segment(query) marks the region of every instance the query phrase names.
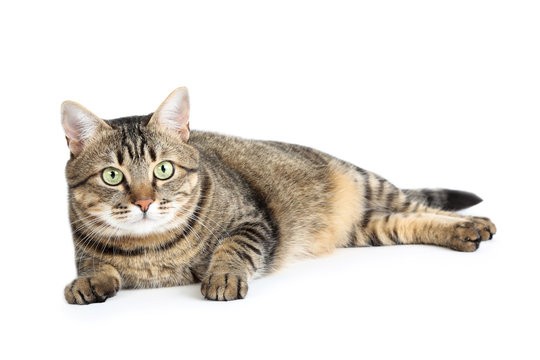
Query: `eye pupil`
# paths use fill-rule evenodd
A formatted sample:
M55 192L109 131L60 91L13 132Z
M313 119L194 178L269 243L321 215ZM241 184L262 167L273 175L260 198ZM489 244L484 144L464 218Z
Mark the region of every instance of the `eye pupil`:
M114 179L116 175L115 172L111 171L110 175L112 179Z
M161 166L161 170L164 174L166 171L165 165L163 165Z

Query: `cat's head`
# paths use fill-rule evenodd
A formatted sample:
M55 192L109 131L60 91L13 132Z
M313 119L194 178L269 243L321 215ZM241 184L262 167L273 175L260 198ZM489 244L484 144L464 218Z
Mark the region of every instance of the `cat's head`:
M190 205L195 202L197 185L199 180L199 155L196 149L188 144L189 134L189 100L186 88L179 88L172 92L154 113L146 116L136 116L110 120L102 120L81 105L71 101L63 102L61 110L62 122L71 156L66 167L66 175L69 188L71 212L75 214L74 229L83 226L91 227L99 236L140 236L165 232L186 223L185 213Z

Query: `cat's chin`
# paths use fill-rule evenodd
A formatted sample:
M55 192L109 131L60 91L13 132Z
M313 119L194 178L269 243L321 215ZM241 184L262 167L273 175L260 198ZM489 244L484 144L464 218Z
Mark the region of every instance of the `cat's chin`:
M146 235L158 232L161 227L161 222L156 220L152 220L148 218L144 218L133 223L128 225L128 229L132 234L137 235Z
M169 229L166 222L162 220L151 219L147 217L145 217L130 223L114 224L114 226L117 230L118 235L125 236L144 236L161 233L168 231Z

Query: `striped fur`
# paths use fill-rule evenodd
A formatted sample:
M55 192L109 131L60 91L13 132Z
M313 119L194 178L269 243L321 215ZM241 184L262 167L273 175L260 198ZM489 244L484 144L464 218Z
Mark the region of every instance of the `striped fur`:
M250 279L270 273L294 259L327 253L338 247L375 246L401 244L433 244L461 251L475 251L481 240L490 239L497 229L488 219L462 216L445 210L472 205L473 199L469 193L428 190L400 190L382 177L310 148L284 143L248 140L206 132L190 131L185 118L181 136L155 121L156 114L107 121L96 119L96 133L80 142L70 131L67 142L76 143L66 169L69 197L69 210L75 248L78 277L65 288L66 300L74 305L105 301L121 288L140 288L172 286L201 282L201 292L206 299L231 300L245 298ZM126 178L118 186L107 185L100 176L102 170L112 166L121 170ZM175 168L174 176L164 181L152 176L153 167L163 160L171 161ZM141 209L132 203L141 198L153 199L148 217L133 223L124 222L141 214ZM143 223L154 229L147 233Z

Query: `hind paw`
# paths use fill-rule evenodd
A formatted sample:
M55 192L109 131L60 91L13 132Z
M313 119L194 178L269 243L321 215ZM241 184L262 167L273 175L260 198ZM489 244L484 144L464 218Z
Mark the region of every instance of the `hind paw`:
M481 236L481 240L483 241L492 239L493 235L497 232L495 224L488 218L482 217L469 217L468 219L478 228Z
M479 246L482 239L481 231L476 226L474 222L470 221L462 221L454 226L453 232L448 245L451 249L459 251L468 252L472 252L477 250Z

